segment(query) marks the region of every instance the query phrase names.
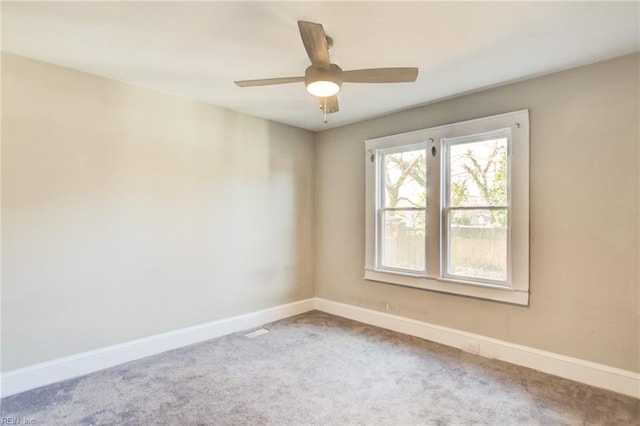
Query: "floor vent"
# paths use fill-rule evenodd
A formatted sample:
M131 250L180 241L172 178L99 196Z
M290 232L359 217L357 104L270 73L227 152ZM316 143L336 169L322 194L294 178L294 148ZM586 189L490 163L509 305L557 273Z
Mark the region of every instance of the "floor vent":
M245 336L249 338L253 338L264 334L268 333L269 331L263 328L256 330L246 334Z

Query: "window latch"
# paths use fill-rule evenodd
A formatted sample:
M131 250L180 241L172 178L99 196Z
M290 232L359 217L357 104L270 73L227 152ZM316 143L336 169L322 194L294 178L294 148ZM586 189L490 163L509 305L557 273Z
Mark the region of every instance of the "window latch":
M367 151L370 156L370 161L374 163L375 155L372 150L369 150Z

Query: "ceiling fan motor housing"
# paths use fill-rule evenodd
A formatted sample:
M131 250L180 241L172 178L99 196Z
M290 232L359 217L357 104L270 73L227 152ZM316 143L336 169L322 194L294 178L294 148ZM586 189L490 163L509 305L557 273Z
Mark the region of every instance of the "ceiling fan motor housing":
M317 66L309 66L305 71L305 86L309 89L309 85L313 83L320 82L330 82L335 84L340 88L343 80L342 75L342 69L335 64L330 64L328 68Z

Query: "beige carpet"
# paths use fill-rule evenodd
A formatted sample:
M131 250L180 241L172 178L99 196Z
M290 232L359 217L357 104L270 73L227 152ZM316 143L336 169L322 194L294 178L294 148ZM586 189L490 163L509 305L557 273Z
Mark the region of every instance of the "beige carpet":
M2 399L1 417L30 418L37 425L397 425L640 425L640 401L506 363L487 359L437 344L318 312L311 312L264 326L271 332L251 339L239 333L129 363L96 373Z

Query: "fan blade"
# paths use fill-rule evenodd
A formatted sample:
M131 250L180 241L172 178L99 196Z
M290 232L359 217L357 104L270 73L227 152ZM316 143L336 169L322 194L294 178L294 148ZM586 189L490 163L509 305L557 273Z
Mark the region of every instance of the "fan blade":
M311 61L312 65L319 66L328 67L330 63L327 40L324 30L321 24L304 21L298 21L299 31L306 51Z
M233 81L236 85L241 87L260 86L282 84L300 82L305 81L305 77L289 77L277 78L263 79L251 80Z
M321 104L327 115L328 114L334 113L339 111L338 98L334 95L335 96L321 98Z
M374 68L372 69L366 69L343 71L342 76L343 82L362 83L383 83L406 82L412 82L416 81L418 74L418 68Z

